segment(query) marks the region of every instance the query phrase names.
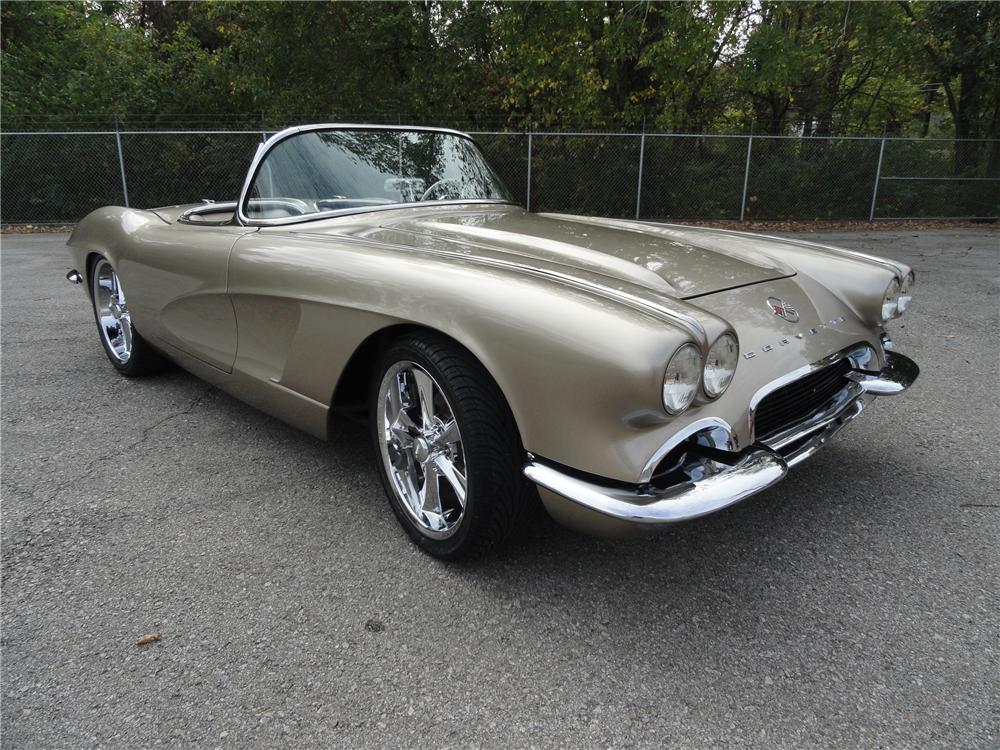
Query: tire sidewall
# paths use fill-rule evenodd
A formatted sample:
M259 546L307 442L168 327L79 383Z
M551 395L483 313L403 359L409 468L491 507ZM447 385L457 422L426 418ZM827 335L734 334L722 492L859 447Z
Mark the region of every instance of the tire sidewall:
M100 344L109 361L118 372L127 377L132 377L144 373L148 367L143 364L142 359L152 353L146 353L144 343L132 323L132 348L128 361L123 363L119 360L109 348L101 329L101 323L96 306L97 302L94 291L94 278L98 265L102 262L106 262L117 275L117 270L108 258L99 255L93 257L88 267L87 282L92 311L96 326Z
M483 520L479 489L482 482L476 461L475 437L464 429L466 422L463 403L454 392L448 379L433 360L422 351L421 347L406 341L398 341L391 345L381 358L370 396L370 432L380 479L394 513L408 534L415 543L435 556L447 559L462 556ZM380 444L378 409L379 392L386 373L394 364L403 361L410 361L426 370L433 378L447 399L458 425L462 438L466 464L466 502L459 528L451 535L443 539L435 539L422 533L402 504L388 476Z

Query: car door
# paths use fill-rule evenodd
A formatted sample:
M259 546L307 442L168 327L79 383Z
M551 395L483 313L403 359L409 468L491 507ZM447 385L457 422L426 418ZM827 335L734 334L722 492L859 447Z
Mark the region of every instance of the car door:
M119 262L127 287L128 302L139 331L154 343L166 344L221 370L231 373L237 350L237 330L235 313L227 291L229 255L239 237L257 230L237 225L221 226L190 225L175 221L143 230L141 242L132 243Z

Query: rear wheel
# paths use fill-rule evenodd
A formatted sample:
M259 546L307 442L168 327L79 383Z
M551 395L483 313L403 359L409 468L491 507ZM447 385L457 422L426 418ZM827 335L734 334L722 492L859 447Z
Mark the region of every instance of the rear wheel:
M492 549L502 544L516 527L534 490L520 473L525 454L512 415L504 397L485 369L466 351L442 336L427 332L400 339L385 352L372 395L373 435L383 483L395 514L413 541L429 553L449 560Z
M121 282L114 268L106 258L98 257L93 263L91 271L91 295L101 343L110 361L121 374L128 377L143 375L160 370L165 363L161 356L148 344L134 328Z

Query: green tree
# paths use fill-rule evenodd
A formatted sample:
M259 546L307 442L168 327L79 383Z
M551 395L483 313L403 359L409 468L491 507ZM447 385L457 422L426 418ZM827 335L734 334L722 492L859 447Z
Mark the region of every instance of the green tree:
M921 135L945 131L961 138L998 136L1000 4L985 2L943 3L776 2L763 0L676 3L618 0L549 3L494 0L478 3L415 1L400 3L191 2L187 0L85 0L81 2L2 2L3 117L139 114L148 119L250 117L275 125L305 119L360 119L562 129L748 130L753 122L759 133L820 135L880 132ZM975 154L963 150L955 166L975 163Z
M899 5L924 50L929 91L943 89L957 139L1000 138L1000 5L992 2L942 2L917 5L905 3ZM975 174L982 144L960 140L956 144L954 166L956 174ZM993 143L988 169L994 174L1000 166L1000 149Z

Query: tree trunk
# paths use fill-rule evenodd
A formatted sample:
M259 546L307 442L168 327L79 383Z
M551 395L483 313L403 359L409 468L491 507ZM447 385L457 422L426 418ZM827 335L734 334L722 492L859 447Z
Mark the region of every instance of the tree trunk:
M960 74L960 93L957 102L958 106L955 115L955 133L954 174L958 176L976 176L981 142L967 139L974 139L980 136L978 118L980 106L979 78L978 71L969 65L963 68Z

